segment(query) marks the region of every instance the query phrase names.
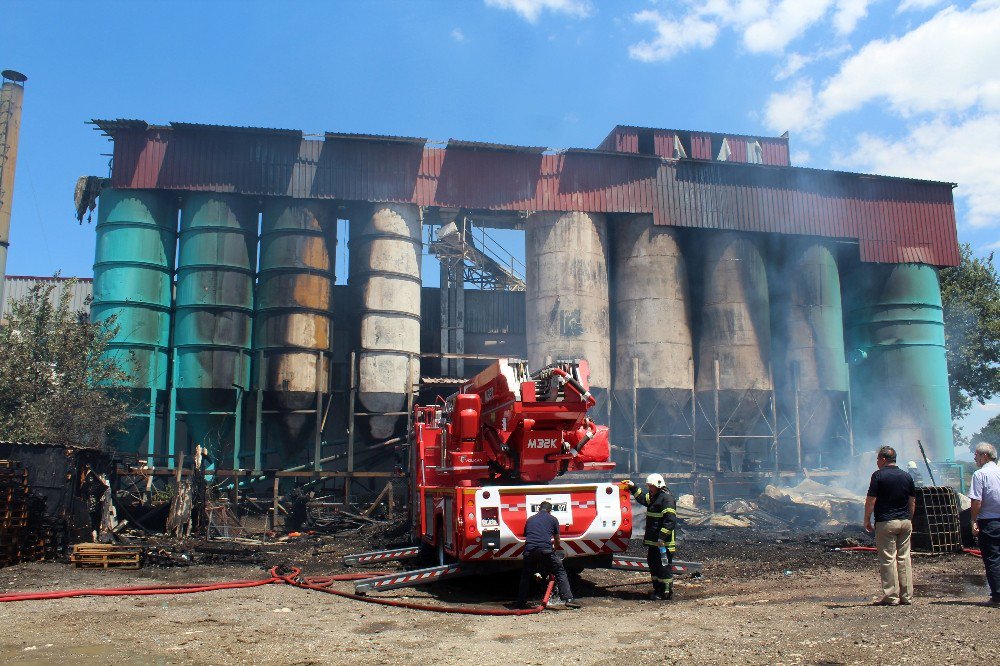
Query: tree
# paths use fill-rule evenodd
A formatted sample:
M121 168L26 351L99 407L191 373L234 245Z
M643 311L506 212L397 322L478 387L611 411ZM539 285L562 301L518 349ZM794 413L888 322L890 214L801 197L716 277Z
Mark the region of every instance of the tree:
M973 437L972 444L977 444L981 442L987 442L1000 447L1000 415L994 415Z
M960 265L940 270L947 361L952 415L955 420L967 415L973 400L983 404L993 395L1000 392L1000 278L994 265L992 252L984 258L973 257L970 244L963 244L960 249Z
M97 448L105 447L109 435L124 430L130 406L120 392L109 390L123 385L130 377L121 362L103 354L118 331L113 318L101 323L91 323L84 313L73 311L70 306L71 289L63 289L58 299L51 298L56 284L36 284L24 298L11 301L11 313L6 324L0 328L0 439L11 441L49 442Z

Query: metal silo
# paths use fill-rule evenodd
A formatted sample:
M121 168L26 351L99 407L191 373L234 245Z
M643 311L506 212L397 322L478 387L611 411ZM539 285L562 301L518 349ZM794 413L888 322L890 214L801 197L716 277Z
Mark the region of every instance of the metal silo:
M702 274L696 388L701 412L709 418L708 428L715 440L702 455L713 458L717 469L728 467L733 471L744 471L747 460L766 460L771 442L765 439L773 410L770 365L770 315L766 272L761 250L750 236L729 232L708 232L698 238L704 243L704 260ZM705 433L699 424L699 436Z
M771 285L772 306L776 313L772 345L775 361L775 380L786 419L796 438L796 451L784 453L783 460L797 466L815 467L833 462L844 462L849 454L846 402L848 394L848 375L844 350L844 334L840 282L836 260L828 245L815 239L787 242L783 254L787 259Z
M329 203L302 200L272 199L265 203L262 216L254 336L254 346L264 410L281 412L270 416L268 420L276 426L278 463L282 467L305 450L311 450L322 405L317 404L330 390L330 356L333 309L333 287L335 280L336 214Z
M931 266L919 264L876 265L860 263L849 273L850 295L848 305L849 333L856 444L862 449L873 450L884 444L895 446L900 461L920 460L918 440L922 442L929 458L936 462L954 457L949 389L944 340L943 312L937 270Z
M693 443L690 439L671 438L685 429L683 423L690 409L694 382L690 298L686 260L681 250L677 229L653 225L652 215L641 215L615 220L614 303L615 358L612 431L615 444L629 453L615 458L629 463L629 469L662 469L666 456L673 461L680 457L691 458Z
M174 388L176 392L175 410L184 415L189 439L206 447L216 462L238 465L233 453L238 453L242 411L242 395L249 385L250 356L254 274L256 265L257 210L254 200L232 195L209 193L193 193L186 196L181 208L174 324ZM171 429L171 445L176 436Z
M421 279L421 220L419 207L409 204L378 203L358 207L351 221L350 256L351 269L349 278L360 307L359 351L357 383L357 395L362 407L370 414L406 412L408 399L419 376ZM400 420L401 414L368 417L370 436L375 439L391 438Z
M529 216L525 223L526 237L526 326L528 355L531 368L542 368L546 363L561 359L584 358L590 363L589 387L598 404L591 411L592 418L601 423L608 422L608 390L611 384L607 226L606 217L600 214L576 212L539 212Z
M168 382L172 287L177 235L177 210L174 197L167 192L105 189L101 193L99 202L91 320L98 323L115 315L118 332L107 353L119 360L132 376L130 384L137 408L147 412L144 425L139 424L139 414L128 426L128 432L114 443L120 450L136 452L146 437L146 453L155 454L155 412L165 397Z

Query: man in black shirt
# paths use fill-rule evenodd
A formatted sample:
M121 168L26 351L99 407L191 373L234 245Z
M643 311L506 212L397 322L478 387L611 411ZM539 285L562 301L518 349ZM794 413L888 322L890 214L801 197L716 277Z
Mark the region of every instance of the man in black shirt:
M872 474L865 505L864 528L869 532L874 532L879 562L879 567L884 596L875 604L891 606L911 604L913 591L910 555L910 543L912 531L912 520L915 510L915 485L911 475L896 466L896 452L892 447L884 446L877 453L878 470Z
M526 608L531 578L537 573L541 574L554 573L560 595L568 608L580 608L580 604L573 597L565 568L559 555L556 551L560 549L559 522L551 513L552 505L549 501L542 501L539 506L539 511L527 520L525 526L525 545L523 566L516 606Z

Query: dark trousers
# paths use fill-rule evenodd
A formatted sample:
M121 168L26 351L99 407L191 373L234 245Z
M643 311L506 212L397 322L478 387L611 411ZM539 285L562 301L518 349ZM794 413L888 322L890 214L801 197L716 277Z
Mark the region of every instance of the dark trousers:
M979 519L977 523L979 530L979 543L986 572L986 576L993 601L1000 601L1000 519Z
M555 575L560 596L565 600L573 598L566 570L560 556L551 549L544 550L536 549L525 553L517 600L519 605L526 604L532 578L536 572L547 578L550 573Z
M647 552L647 561L650 571L654 593L661 594L665 594L668 588L672 583L672 561L673 555L670 551L666 551L665 563L659 547L655 545L649 545Z

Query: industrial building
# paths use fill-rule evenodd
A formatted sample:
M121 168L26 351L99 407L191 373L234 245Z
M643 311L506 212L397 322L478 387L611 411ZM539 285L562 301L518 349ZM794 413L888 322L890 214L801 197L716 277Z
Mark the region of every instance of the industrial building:
M461 380L498 357L526 357L534 368L556 359L586 358L596 420L610 425L619 471L700 474L797 473L804 468L843 468L854 454L892 443L906 460L916 456L918 439L935 462L950 459L953 449L938 269L959 262L952 184L792 167L787 138L618 126L594 149L564 149L330 132L319 138L291 130L118 120L94 120L114 144L111 172L99 192L92 318L116 317L121 331L112 351L133 368L132 394L142 405L121 448L166 466L195 444L208 445L218 469L325 471L348 479L383 473L399 464L411 405L453 392ZM523 273L515 249L489 250L489 229L524 232ZM440 288L422 287L421 254L425 246L440 260ZM336 266L338 226L349 230L347 264Z

